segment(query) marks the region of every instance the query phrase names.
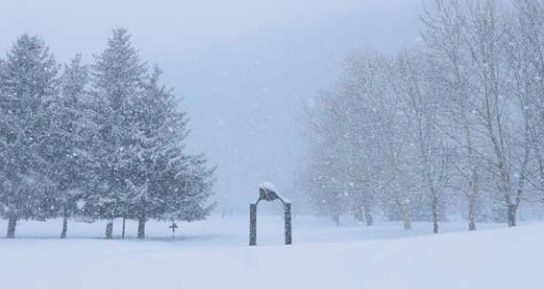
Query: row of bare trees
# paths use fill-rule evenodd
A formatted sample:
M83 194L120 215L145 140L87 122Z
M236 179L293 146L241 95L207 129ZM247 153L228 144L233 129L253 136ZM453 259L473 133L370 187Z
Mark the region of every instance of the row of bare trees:
M410 230L413 219L432 220L434 233L439 233L439 222L450 213L463 212L468 221L469 230L475 230L477 219L489 216L515 227L518 209L522 201L539 202L543 199L544 176L544 5L537 0L494 1L490 0L432 0L424 5L422 42L393 56L361 52L352 54L345 62L345 73L335 89L317 97L308 110L309 141L311 149L301 177L301 183L318 210L338 221L341 214L349 210L372 225L372 212L381 211L387 218L402 220L405 228Z

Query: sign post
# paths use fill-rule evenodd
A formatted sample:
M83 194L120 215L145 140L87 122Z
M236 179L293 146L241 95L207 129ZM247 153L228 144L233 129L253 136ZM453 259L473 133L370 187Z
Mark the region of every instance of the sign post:
M178 227L176 223L174 221L171 226L168 227L172 229L172 238L174 241L175 237L175 231Z

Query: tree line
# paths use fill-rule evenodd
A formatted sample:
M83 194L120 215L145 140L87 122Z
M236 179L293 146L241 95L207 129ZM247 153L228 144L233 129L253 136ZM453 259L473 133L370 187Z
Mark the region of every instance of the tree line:
M363 51L355 52L346 59L343 75L334 90L322 93L307 107L307 121L310 152L300 175L300 182L317 211L338 221L343 212L349 211L358 219L372 225L374 212L382 212L387 219L402 221L405 229L410 229L412 220L432 220L434 233L438 233L440 220L445 220L449 213L462 212L468 223L469 230L476 230L477 221L503 221L515 227L520 204L543 203L544 197L544 7L540 0L495 1L491 0L432 0L427 2L421 18L423 30L418 44L400 51L394 56Z
M179 109L179 103L172 90L160 83L161 69L157 67L149 68L132 45L126 29L115 29L106 49L94 57L94 62L89 65L83 64L81 55L75 56L68 64L60 65L40 37L23 34L0 61L0 215L8 220L7 238L14 238L17 222L21 220L63 218L61 238L66 238L68 219L76 217L91 220L107 219L106 238L112 238L114 218L133 219L138 221L138 238L145 238L145 222L150 219L191 221L206 218L213 206L208 199L211 194L214 169L209 167L204 154L191 155L185 152L184 144L188 131L186 113Z

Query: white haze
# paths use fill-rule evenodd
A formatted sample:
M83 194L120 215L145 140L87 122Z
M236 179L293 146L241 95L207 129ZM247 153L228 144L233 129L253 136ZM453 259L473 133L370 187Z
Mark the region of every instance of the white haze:
M306 0L298 1L286 0L264 1L247 0L225 1L176 1L170 0L139 1L7 0L0 0L0 51L6 52L18 35L25 33L41 35L59 60L66 61L77 53L82 53L86 62L90 62L93 55L104 49L113 28L126 27L133 36L133 44L140 49L143 58L165 69L164 83L175 87L176 94L183 97L182 108L189 112L191 133L188 142L188 149L193 152L207 152L211 164L218 165L217 181L214 189L220 208L245 209L247 202L256 198L259 182L269 181L275 184L285 196L291 198L295 195L294 176L304 153L304 140L300 114L304 103L320 90L331 88L338 78L344 57L352 50L363 49L393 51L418 41L419 23L417 16L422 10L421 0Z

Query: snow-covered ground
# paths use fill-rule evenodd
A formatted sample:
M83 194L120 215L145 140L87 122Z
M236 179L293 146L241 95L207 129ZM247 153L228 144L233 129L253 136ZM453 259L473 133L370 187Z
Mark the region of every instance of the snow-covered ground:
M540 276L544 259L544 224L536 223L509 229L501 225L481 225L482 231L465 233L466 225L460 222L442 224L443 233L436 236L430 235L430 223L415 223L413 231L407 232L397 223L381 223L371 228L352 224L338 228L326 219L298 217L293 220L293 246L281 246L283 236L281 217L258 217L258 247L248 247L248 221L246 217L213 217L206 221L180 225L180 230L173 241L167 223L151 222L147 225L148 240L135 240L136 226L135 222L127 222L127 239L103 240L105 223L69 223L68 240L56 240L61 228L61 221L35 222L19 222L16 240L0 239L0 288L90 288L94 289L115 288L300 288L419 288L493 288L544 288L544 282ZM115 235L120 236L121 222L115 221ZM0 221L0 234L6 231L6 221Z

